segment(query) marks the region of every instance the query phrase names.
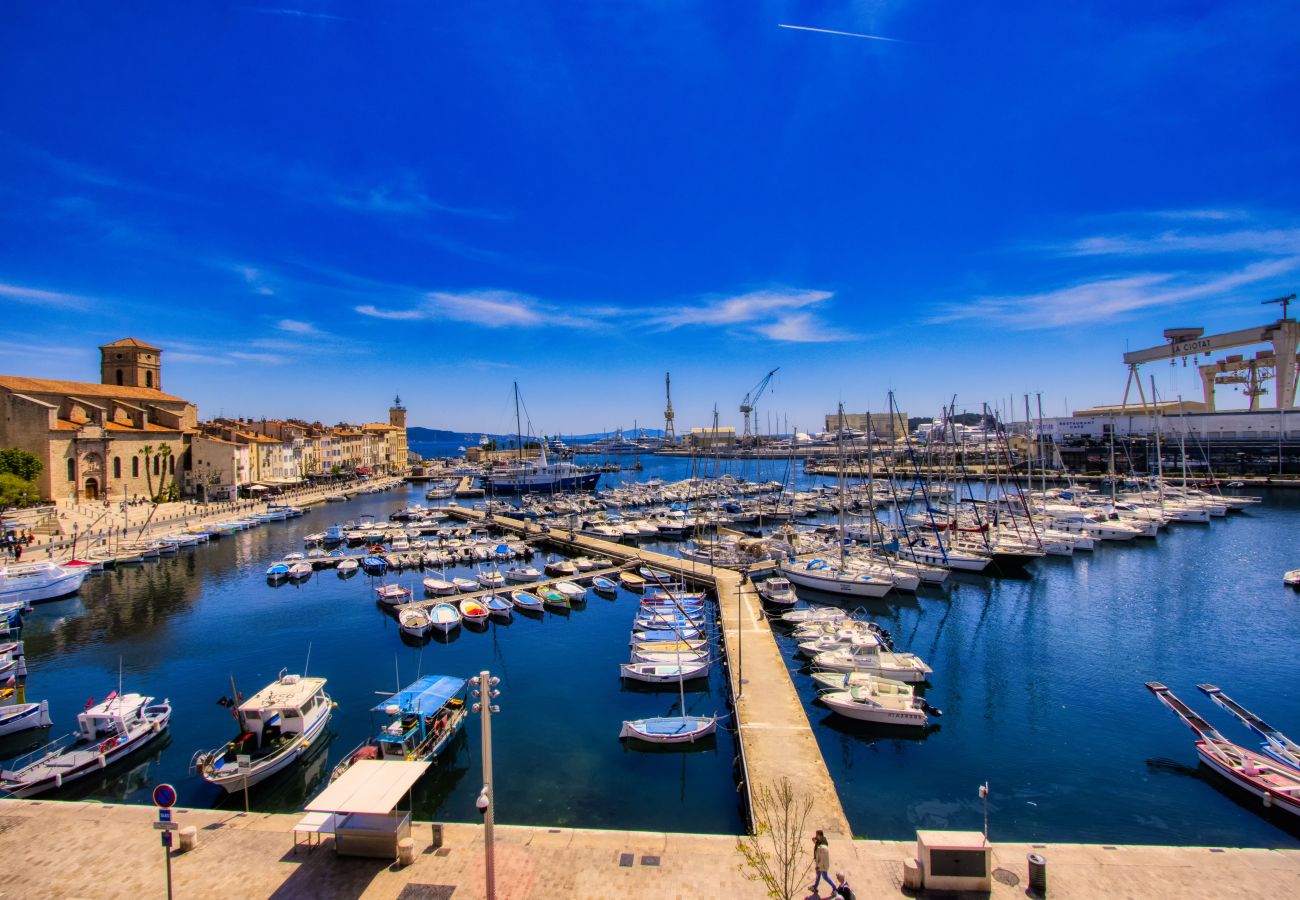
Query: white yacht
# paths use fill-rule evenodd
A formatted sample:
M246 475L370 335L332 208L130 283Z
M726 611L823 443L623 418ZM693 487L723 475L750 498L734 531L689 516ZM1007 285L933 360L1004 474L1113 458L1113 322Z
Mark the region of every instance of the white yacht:
M88 574L89 567L83 566L64 567L48 561L14 564L0 567L0 604L16 602L31 603L56 599L73 594L78 590Z

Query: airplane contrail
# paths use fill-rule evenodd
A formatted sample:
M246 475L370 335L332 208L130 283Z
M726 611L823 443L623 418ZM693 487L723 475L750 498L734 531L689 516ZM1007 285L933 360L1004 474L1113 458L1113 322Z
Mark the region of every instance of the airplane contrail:
M795 30L799 30L860 38L878 41L898 43L906 43L906 41L869 34L847 32L821 28L778 23L778 27Z

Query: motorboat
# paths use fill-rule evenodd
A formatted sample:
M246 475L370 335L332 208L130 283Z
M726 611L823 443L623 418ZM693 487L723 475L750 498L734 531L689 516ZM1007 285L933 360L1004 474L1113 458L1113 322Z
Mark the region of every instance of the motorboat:
M89 566L66 567L48 561L0 565L0 604L16 602L31 603L57 599L77 592L89 573Z
M526 591L518 590L510 592L510 598L511 602L516 608L527 611L540 611L543 607L543 601L533 594Z
M759 584L757 589L763 601L777 607L791 607L797 602L798 598L793 586L789 580L784 578L769 578Z
M32 729L52 726L47 699L36 703L21 702L0 706L0 737Z
M1283 583L1288 586L1300 588L1300 569L1297 569L1286 572L1283 577Z
M344 756L331 775L331 782L335 781L355 763L362 760L432 762L445 750L462 727L468 714L466 699L467 680L450 676L430 675L419 679L375 706L371 711L372 717L382 720L375 735Z
M302 756L324 732L335 705L325 691L326 679L289 674L282 670L277 680L237 705L233 710L240 730L238 736L220 748L195 754L190 767L206 781L231 793L254 786L284 769ZM249 756L249 765L241 768L238 764L238 756Z
M412 590L396 583L389 583L375 587L375 593L379 602L388 605L398 605L403 603L412 596Z
M0 791L14 798L31 797L64 787L71 782L99 772L157 740L167 728L172 710L168 699L155 703L155 698L134 693L120 695L114 690L103 702L89 704L78 716L78 731L61 737L39 749L8 762L0 775Z
M846 610L837 607L821 606L811 606L803 609L788 610L780 615L782 622L795 625L808 622L840 622L850 617Z
M577 574L577 569L575 565L568 560L562 559L554 559L547 562L544 567L545 573L559 577L570 578Z
M877 636L861 635L845 646L818 653L813 658L814 668L842 672L866 672L910 683L925 682L933 670L916 655L885 650Z
M424 638L429 634L433 627L432 619L428 610L416 605L407 605L398 611L399 626L402 632L416 638Z
M532 566L515 566L505 569L505 578L508 582L517 583L524 583L538 580L541 576L541 572Z
M710 663L706 658L704 661L696 661L677 663L667 663L636 661L620 665L621 678L647 683L675 683L680 680L689 680L709 675Z
M880 724L923 727L929 723L925 701L916 697L908 686L888 679L879 679L872 682L854 684L843 690L831 690L822 692L816 699L833 712L846 718Z
M490 569L483 569L478 572L476 576L477 582L481 587L488 589L502 588L505 583L505 578L500 572Z
M443 633L448 633L461 625L461 615L458 609L450 603L443 602L435 605L429 610L432 626Z

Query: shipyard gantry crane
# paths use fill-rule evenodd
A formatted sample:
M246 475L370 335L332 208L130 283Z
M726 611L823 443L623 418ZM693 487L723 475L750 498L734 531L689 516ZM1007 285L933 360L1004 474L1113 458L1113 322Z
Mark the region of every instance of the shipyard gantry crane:
M675 415L671 400L671 381L670 372L666 372L665 376L666 398L666 408L664 413L665 423L663 436L665 441L671 443L676 441L675 427L674 424Z
M772 370L749 392L745 396L738 410L743 414L743 429L742 440L752 437L752 415L754 408L761 396L767 388L775 374L779 371L779 367Z

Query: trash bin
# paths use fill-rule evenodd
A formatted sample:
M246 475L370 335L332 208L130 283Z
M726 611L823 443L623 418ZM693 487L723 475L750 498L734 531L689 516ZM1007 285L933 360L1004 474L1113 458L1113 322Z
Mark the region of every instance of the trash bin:
M1046 896L1047 890L1046 859L1042 854L1032 853L1027 855L1028 867L1028 885L1030 890L1041 896Z

